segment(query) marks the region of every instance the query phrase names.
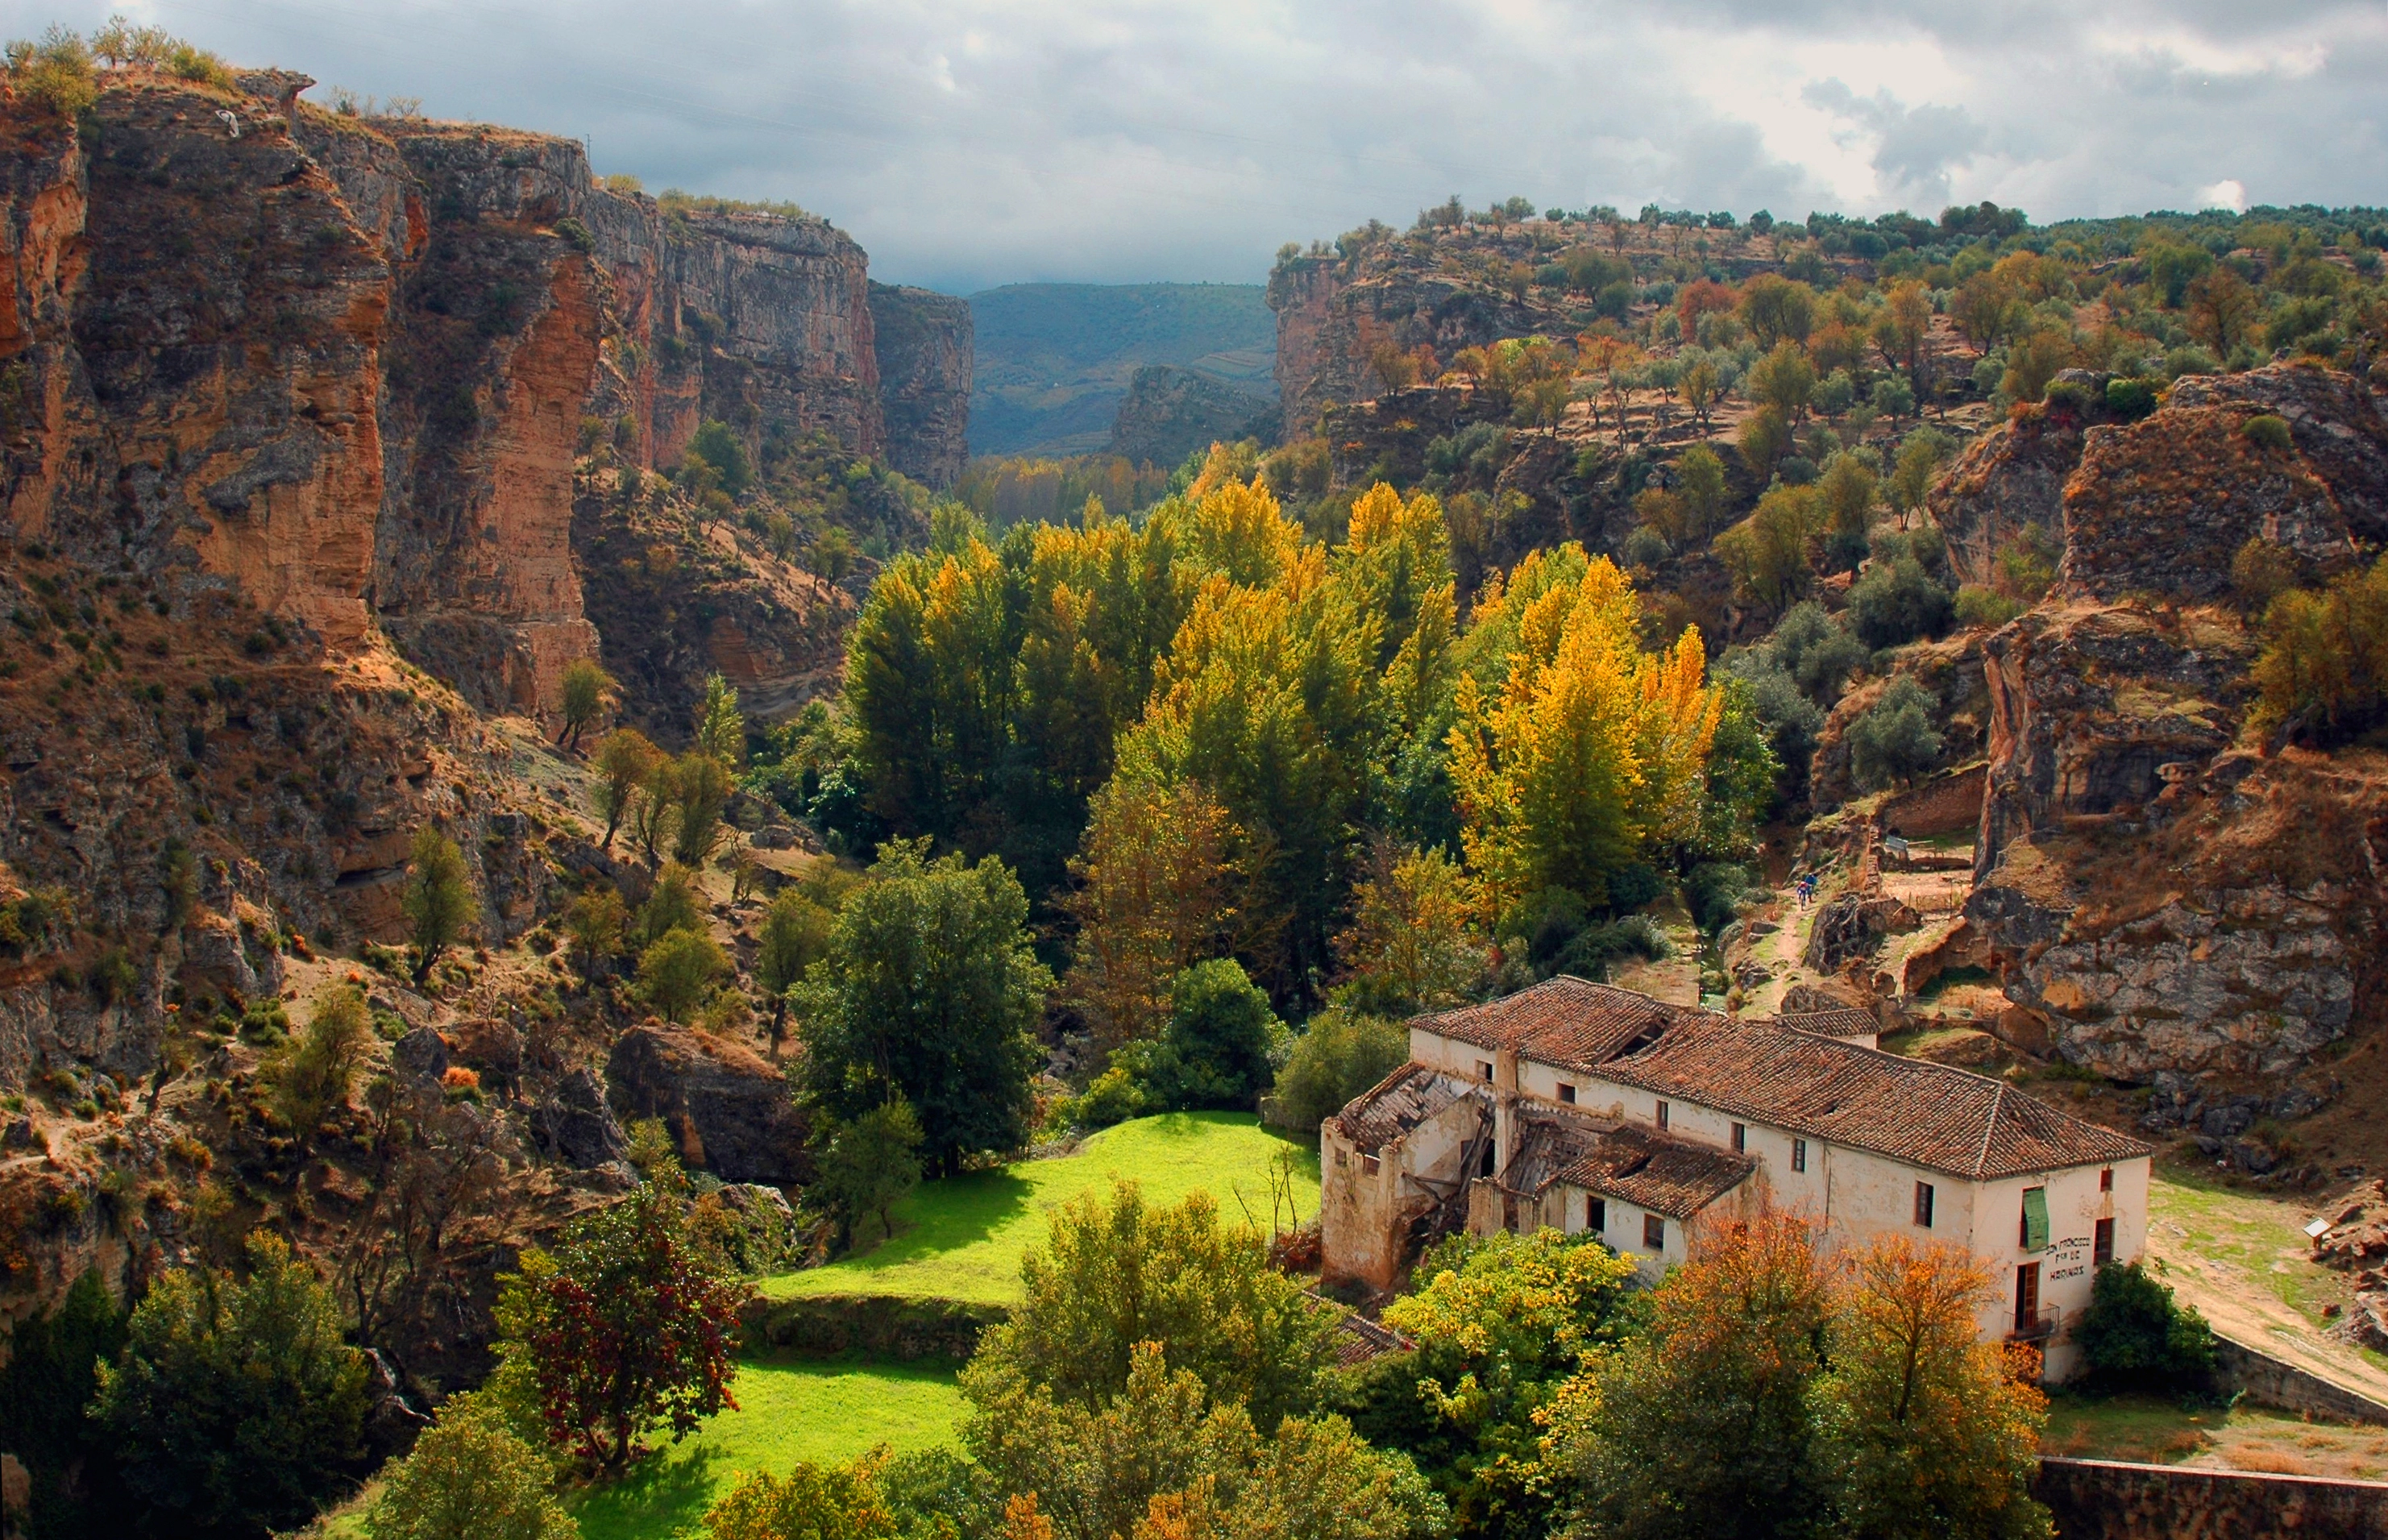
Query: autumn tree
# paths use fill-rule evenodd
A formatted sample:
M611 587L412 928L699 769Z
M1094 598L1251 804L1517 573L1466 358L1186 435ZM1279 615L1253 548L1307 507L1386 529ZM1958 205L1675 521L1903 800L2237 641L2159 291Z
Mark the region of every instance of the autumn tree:
M1572 1466L1579 1521L1587 1535L1650 1540L1807 1535L1828 1511L1831 1488L1816 1458L1818 1433L1812 1387L1819 1375L1831 1293L1809 1229L1788 1215L1766 1216L1708 1228L1687 1261L1653 1292L1648 1329L1597 1362L1582 1385L1560 1394L1549 1418L1563 1466Z
M1981 1339L1976 1318L1992 1299L1991 1279L1970 1254L1954 1246L1918 1243L1896 1233L1877 1238L1851 1258L1835 1294L1826 1341L1830 1368L1818 1383L1819 1443L1837 1519L1835 1533L1864 1540L1902 1540L1925 1534L1978 1536L1988 1540L2041 1540L2051 1533L2048 1512L2029 1495L2048 1404L2037 1385L2037 1354Z
M723 1262L692 1231L685 1174L668 1159L648 1163L643 1180L625 1199L575 1219L553 1251L532 1248L522 1253L518 1271L503 1278L497 1313L500 1329L529 1363L550 1440L600 1471L617 1473L636 1456L649 1433L667 1428L676 1443L713 1413L736 1406L729 1387L736 1373L735 1333L746 1290L729 1276Z
M2217 357L2227 362L2230 354L2248 339L2262 312L2262 301L2255 290L2233 270L2218 265L2189 284L2186 292L2186 322L2191 335L2213 350Z
M1229 898L1235 829L1226 811L1197 782L1166 788L1122 777L1106 785L1093 797L1082 854L1070 864L1080 883L1061 902L1079 926L1064 995L1087 1014L1099 1049L1105 1051L1154 1032L1166 1013L1169 981L1176 973L1221 948L1235 912Z
M1556 560L1581 569L1580 579L1547 587L1515 616L1516 642L1496 694L1463 675L1451 740L1451 771L1464 820L1463 845L1490 911L1545 887L1568 888L1593 903L1605 903L1611 873L1697 823L1701 769L1717 720L1718 698L1704 683L1706 655L1696 628L1687 628L1674 646L1656 655L1640 646L1640 606L1631 586L1606 557L1585 562L1577 547L1529 557L1519 567ZM1531 591L1539 575L1530 574L1510 592Z
M418 987L426 980L440 957L478 918L478 903L471 888L469 870L458 846L427 824L414 834L410 852L409 875L400 898L401 910L409 923L417 955L413 978Z
M1816 385L1816 372L1804 353L1794 342L1782 341L1752 366L1744 389L1751 401L1776 413L1785 423L1797 425L1807 415Z
M1336 955L1344 975L1337 997L1356 1012L1399 1017L1444 1008L1469 1000L1486 974L1487 956L1472 920L1480 907L1465 872L1439 848L1404 849L1381 836L1370 850L1365 876L1353 885L1353 921L1336 938Z

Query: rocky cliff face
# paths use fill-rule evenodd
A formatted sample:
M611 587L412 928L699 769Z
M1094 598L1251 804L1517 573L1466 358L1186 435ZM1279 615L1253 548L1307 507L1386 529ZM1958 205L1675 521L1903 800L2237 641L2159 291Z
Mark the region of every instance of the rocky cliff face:
M1275 405L1264 398L1188 370L1168 365L1149 365L1137 370L1114 423L1109 452L1137 462L1173 466L1215 441L1276 438Z
M1302 437L1314 431L1326 406L1374 398L1384 386L1371 362L1378 349L1389 345L1404 352L1426 344L1446 362L1456 351L1499 339L1542 333L1570 336L1577 327L1567 310L1537 298L1516 299L1463 274L1376 254L1357 261L1308 257L1281 263L1270 279L1267 300L1278 318L1276 373L1287 437ZM1532 251L1531 241L1519 237L1520 255Z
M887 456L894 468L935 489L950 488L967 465L969 412L974 357L972 315L966 300L918 288L872 283L869 286L882 412L888 443Z
M1934 503L1955 556L2005 518L2046 519L2048 480L2063 467L2060 521L2065 542L2057 594L1983 643L1988 697L1987 786L1962 945L1997 970L2013 1007L2002 1029L2019 1041L2128 1081L2169 1076L2253 1077L2275 1086L2312 1071L2316 1053L2364 1019L2382 961L2381 849L2388 847L2388 779L2375 752L2261 755L2243 742L2257 637L2226 597L2236 551L2258 536L2298 552L2319 572L2371 556L2388 477L2376 401L2351 377L2300 366L2178 384L2159 412L2135 424L2089 424L2075 434L2019 423L1985 438ZM2258 411L2290 418L2292 446L2267 449L2242 430Z

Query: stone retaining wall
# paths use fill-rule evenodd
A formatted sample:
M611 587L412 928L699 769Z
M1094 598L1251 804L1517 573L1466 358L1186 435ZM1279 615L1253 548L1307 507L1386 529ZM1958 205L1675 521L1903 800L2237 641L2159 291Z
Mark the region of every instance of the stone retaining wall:
M2388 1406L2327 1381L2253 1347L2218 1335L2216 1340L2216 1379L2220 1390L2239 1393L2256 1404L2296 1413L2343 1420L2388 1426Z
M2388 1483L2052 1457L2042 1457L2034 1495L2052 1511L2060 1540L2256 1540L2266 1536L2293 1535L2298 1540L2373 1540L2388 1533Z

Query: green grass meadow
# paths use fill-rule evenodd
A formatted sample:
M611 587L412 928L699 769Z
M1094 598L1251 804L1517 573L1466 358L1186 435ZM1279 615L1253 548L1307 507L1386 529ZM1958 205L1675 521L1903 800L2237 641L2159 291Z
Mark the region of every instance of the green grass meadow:
M895 1237L832 1265L763 1279L762 1292L776 1298L831 1293L946 1297L981 1303L1004 1303L1018 1297L1020 1256L1046 1239L1048 1210L1082 1193L1109 1187L1114 1179L1137 1181L1151 1203L1173 1203L1197 1190L1208 1191L1229 1222L1246 1219L1264 1229L1271 1224L1271 1163L1282 1154L1293 1160L1292 1201L1301 1221L1315 1216L1319 1194L1317 1152L1264 1128L1250 1114L1194 1112L1138 1119L1101 1131L1067 1157L1025 1162L924 1185L897 1208Z
M585 1540L665 1540L683 1531L698 1532L705 1509L752 1470L783 1472L799 1460L841 1463L884 1443L898 1453L952 1443L964 1408L953 1368L832 1361L749 1361L742 1365L732 1387L739 1409L719 1414L680 1445L663 1447L614 1485L589 1493L573 1504Z

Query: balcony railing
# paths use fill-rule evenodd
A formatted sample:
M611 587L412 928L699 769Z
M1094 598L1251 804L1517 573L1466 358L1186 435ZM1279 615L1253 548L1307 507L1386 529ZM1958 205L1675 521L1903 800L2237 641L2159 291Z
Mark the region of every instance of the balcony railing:
M2013 1328L2007 1336L2007 1341L2013 1343L2045 1343L2056 1337L2061 1328L2062 1309L2051 1305L2042 1307L2036 1317L2027 1320L2018 1315Z

